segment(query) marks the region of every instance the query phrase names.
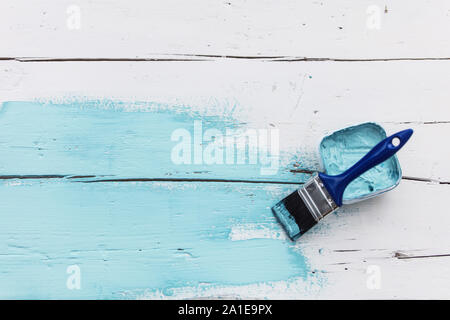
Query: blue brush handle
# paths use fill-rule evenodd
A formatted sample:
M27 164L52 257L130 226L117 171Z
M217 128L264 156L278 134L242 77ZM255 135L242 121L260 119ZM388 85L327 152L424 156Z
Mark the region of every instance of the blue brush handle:
M387 160L403 147L403 146L409 139L413 133L413 129L407 129L392 135L383 140L370 150L366 155L350 168L341 174L334 176L327 175L319 172L319 177L337 205L341 207L344 192L349 183L370 169ZM395 138L399 138L399 143L396 147L391 143Z

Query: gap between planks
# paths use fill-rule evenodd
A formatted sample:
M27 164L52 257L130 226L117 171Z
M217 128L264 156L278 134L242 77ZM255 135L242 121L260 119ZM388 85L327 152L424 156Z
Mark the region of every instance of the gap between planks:
M348 59L343 58L321 57L282 56L250 56L228 55L187 54L159 54L154 57L142 58L110 58L102 57L84 58L68 57L64 58L52 57L0 57L0 61L34 62L167 62L212 61L223 59L256 60L268 62L372 62L395 61L449 61L450 57L412 57L390 58Z
M230 179L218 179L196 178L102 178L106 176L84 175L61 175L56 174L52 175L4 175L0 176L0 180L24 179L72 179L70 180L79 179L93 179L91 180L85 180L79 181L75 180L75 182L89 183L124 182L207 182L230 183L239 183L262 184L274 184L297 185L303 185L305 182L291 182L287 181L265 180ZM402 179L405 180L446 185L450 185L450 181L442 181L426 178L403 176ZM297 172L310 174L312 175L315 171L305 170L291 170L291 172Z
M411 255L407 255L400 252L395 252L394 257L395 258L402 260L411 259L416 259L435 258L450 257L450 254L439 254L421 255L416 255L418 256Z
M450 257L450 253L432 253L426 254L426 253L418 255L410 254L405 253L403 250L392 251L388 252L388 255L383 257L390 259L392 258L402 260L420 259L433 258L446 258ZM334 249L333 252L336 253L350 254L353 253L360 253L366 251L386 251L386 249ZM336 263L333 263L333 265L339 265L350 264L353 262L340 262ZM410 251L412 250L407 250Z

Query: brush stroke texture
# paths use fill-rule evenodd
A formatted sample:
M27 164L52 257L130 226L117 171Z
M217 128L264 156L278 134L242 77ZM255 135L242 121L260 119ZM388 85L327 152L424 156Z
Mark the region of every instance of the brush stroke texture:
M203 115L182 106L168 106L158 103L144 103L140 104L106 101L81 101L62 104L31 102L4 102L0 114L0 123L3 129L0 138L0 153L2 157L0 168L1 175L83 175L108 176L118 178L193 178L244 179L295 182L303 182L311 175L306 173L292 174L288 169L293 167L293 163L302 159L290 154L281 154L280 168L275 175L260 175L260 169L268 166L260 163L250 164L247 151L244 164L235 165L211 164L174 164L171 160L171 151L178 141L171 141L171 134L178 129L185 129L194 135L194 120L202 121L203 133L209 129L216 129L225 135L227 130L237 131L245 130L245 126L227 114L216 116ZM203 141L204 148L211 142Z
M1 202L0 207L2 222L0 226L0 297L40 299L55 298L120 298L127 291L155 290L165 292L174 288L206 284L211 286L238 285L311 277L307 261L302 252L286 239L268 239L264 237L242 241L235 241L235 226L253 224L272 229L274 233L282 233L270 210L273 200L293 188L288 186L229 183L159 183L155 182L86 184L64 180L35 180L21 181L4 181L0 187ZM67 275L66 268L71 265L79 265L81 272L81 290L69 290L66 286Z
M244 126L229 116L206 116L182 107L166 108L157 104L133 105L117 102L84 101L62 104L31 102L4 102L0 115L3 133L0 139L1 171L4 178L0 185L0 265L0 298L27 298L31 299L70 298L104 299L129 297L126 292L161 292L167 296L175 288L253 285L299 278L308 282L311 275L307 261L300 249L284 237L270 210L274 202L298 187L298 183L307 178L308 174L293 174L287 168L272 176L260 176L258 164L228 165L175 165L169 158L174 143L169 139L174 129L183 128L192 132L194 120L202 120L204 128L228 129ZM276 236L247 239L237 237L236 230L245 225L257 225ZM78 265L81 271L81 290L69 290L66 286L67 266ZM152 179L156 181L133 181L133 177ZM220 179L216 181L194 181L201 179ZM157 181L164 178L175 179L171 181ZM292 184L276 184L284 181Z

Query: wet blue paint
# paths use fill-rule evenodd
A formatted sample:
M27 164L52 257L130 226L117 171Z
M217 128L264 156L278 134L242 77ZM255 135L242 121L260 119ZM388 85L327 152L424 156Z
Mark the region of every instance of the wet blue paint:
M288 240L260 239L233 241L229 238L231 228L235 225L251 223L270 226L276 224L269 208L273 201L272 191L286 192L290 187L227 183L84 183L58 179L4 182L0 187L1 202L0 247L1 262L0 273L0 298L120 298L124 292L136 290L164 290L168 288L195 286L204 283L213 286L236 285L289 279L293 277L309 278L310 272L306 259ZM66 286L67 275L66 270L69 265L78 265L81 271L81 290L69 290Z
M127 298L126 292L150 290L168 292L172 288L204 285L215 286L240 285L312 277L306 257L289 240L260 238L236 241L229 239L234 225L254 224L280 231L269 208L283 195L293 191L297 185L211 182L85 182L103 178L208 178L289 181L299 182L308 176L294 175L284 167L274 176L262 177L259 173L260 165L175 165L170 160L170 153L174 144L170 139L171 132L181 127L193 132L194 120L202 120L205 128L236 128L243 125L228 116L206 116L181 108L160 106L147 103L152 109L127 112L126 103L82 102L60 104L29 102L13 102L4 104L0 114L0 124L3 130L0 139L0 171L2 175L94 175L95 178L58 179L4 180L0 183L0 298L24 298L35 299L58 298ZM65 284L69 275L65 272L70 265L78 265L81 271L81 290L69 290Z
M171 140L171 134L178 129L184 129L194 135L194 121L202 121L203 133L210 129L216 129L225 134L227 130L245 129L244 125L227 114L217 116L203 115L185 106L168 106L158 103L127 103L126 102L103 101L79 101L58 104L34 102L5 102L0 111L0 123L3 129L0 138L0 153L2 157L0 164L0 172L4 175L24 174L29 175L46 175L50 174L73 175L101 175L119 178L142 177L152 178L157 177L225 179L231 177L243 179L301 182L309 178L308 174L292 174L287 166L280 167L275 175L261 175L260 169L268 166L261 163L251 164L248 158L248 152L245 152L245 163L236 165L237 160L230 165L216 164L174 164L171 160L171 151L178 142ZM291 168L296 159L288 155ZM203 148L211 143L204 141Z
M382 127L374 123L366 123L337 131L324 138L320 145L320 152L325 172L330 175L337 175L345 171L358 161L374 147L379 142L387 137L386 133ZM349 184L344 193L343 201L348 203L364 199L373 196L391 189L398 185L402 175L399 162L396 156L390 157L390 159L371 169Z

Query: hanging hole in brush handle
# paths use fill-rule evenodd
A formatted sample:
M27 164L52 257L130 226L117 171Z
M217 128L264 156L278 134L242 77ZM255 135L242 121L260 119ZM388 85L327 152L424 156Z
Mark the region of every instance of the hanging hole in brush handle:
M387 160L403 147L409 139L413 133L413 129L408 129L399 132L388 137L383 140L370 150L366 155L350 168L341 174L334 176L330 176L322 173L318 173L320 178L337 205L341 206L344 192L349 183L370 169Z
M398 137L394 137L392 140L392 145L396 147L399 146L401 141L400 140Z

